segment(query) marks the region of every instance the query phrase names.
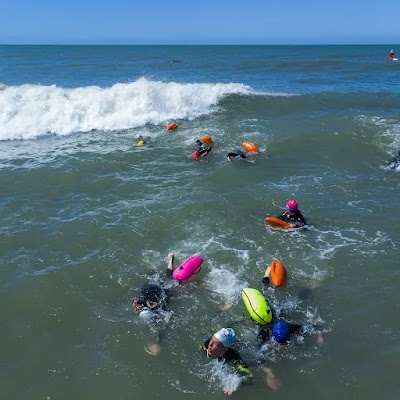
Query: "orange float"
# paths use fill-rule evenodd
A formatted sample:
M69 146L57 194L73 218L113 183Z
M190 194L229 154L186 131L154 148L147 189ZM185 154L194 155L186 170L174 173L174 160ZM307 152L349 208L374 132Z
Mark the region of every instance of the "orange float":
M166 129L169 130L173 130L177 128L177 126L178 128L177 123L173 122L174 123L169 123L171 124L167 125Z
M205 135L201 138L201 142L204 143L211 143L212 141L212 139L210 135Z
M257 147L254 143L246 141L242 143L242 146L246 151L251 152L258 152L258 148Z
M279 218L275 217L266 217L265 220L268 224L274 227L276 227L286 229L296 228L296 225L292 223L287 222Z
M273 284L277 287L281 287L285 285L286 281L287 273L286 269L281 261L277 260L273 260L271 264L270 277Z

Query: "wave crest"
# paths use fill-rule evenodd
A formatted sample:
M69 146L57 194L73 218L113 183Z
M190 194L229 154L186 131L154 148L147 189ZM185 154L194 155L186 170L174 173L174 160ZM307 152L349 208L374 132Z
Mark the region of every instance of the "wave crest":
M2 86L0 93L0 140L19 139L30 139L47 134L66 135L76 132L87 132L93 130L122 130L150 124L159 124L171 120L188 118L189 119L208 114L214 111L217 104L224 97L231 94L246 95L255 94L250 87L240 83L193 83L187 84L172 82L150 81L143 78L131 83L119 83L107 88L92 86L69 89L55 86L43 86L27 84L20 86Z

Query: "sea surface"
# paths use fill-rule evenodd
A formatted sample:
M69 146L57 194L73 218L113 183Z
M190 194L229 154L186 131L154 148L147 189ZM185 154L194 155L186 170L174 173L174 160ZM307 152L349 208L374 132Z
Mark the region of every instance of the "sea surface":
M400 148L400 63L385 60L391 46L0 46L0 301L2 318L0 376L1 398L9 400L132 399L222 399L222 387L235 387L240 383L227 367L205 357L198 346L222 326L234 326L239 339L238 348L254 372L254 381L240 386L234 398L331 400L357 398L367 400L399 398L400 316L400 172L388 169L388 162ZM288 271L287 287L267 290L267 299L276 312L289 322L304 323L311 333L294 338L288 346L266 345L260 351L255 344L256 326L249 319L240 296L242 287L260 288L260 280L272 259L282 260ZM173 288L159 356L150 356L144 348L156 338L158 327L148 325L131 312L130 301L149 278L158 281L163 276L168 252L175 251L176 266L194 253L204 258L202 269L193 279ZM281 213L287 200L295 198L311 226L308 230L290 233L266 227L264 217ZM256 143L261 152L249 161L228 163L224 156L246 140ZM199 163L191 159L195 138L207 134L214 138L213 151ZM267 388L259 365L269 366L282 383L279 391ZM143 148L136 145L138 135L144 135L148 144ZM169 133L165 125L177 121L178 129ZM323 332L324 344L317 344L315 332Z

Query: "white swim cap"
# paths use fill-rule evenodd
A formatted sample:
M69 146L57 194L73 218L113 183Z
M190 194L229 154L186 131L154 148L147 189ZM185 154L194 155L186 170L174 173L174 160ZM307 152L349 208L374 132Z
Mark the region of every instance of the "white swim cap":
M139 317L146 321L147 322L149 322L156 317L156 314L148 308L144 308L139 314Z
M222 328L217 332L212 336L214 336L220 341L223 346L228 348L232 346L236 340L236 336L235 331L231 328Z

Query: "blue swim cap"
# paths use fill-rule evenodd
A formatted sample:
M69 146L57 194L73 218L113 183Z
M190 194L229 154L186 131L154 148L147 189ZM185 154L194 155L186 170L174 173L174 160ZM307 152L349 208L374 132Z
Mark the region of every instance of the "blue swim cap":
M273 326L272 331L273 338L279 343L284 343L288 340L289 336L289 325L285 322L278 322Z

